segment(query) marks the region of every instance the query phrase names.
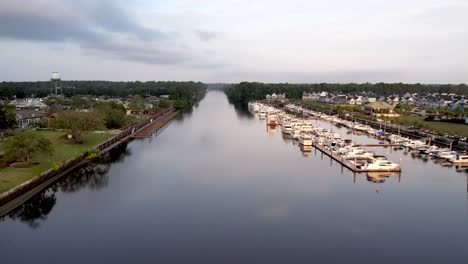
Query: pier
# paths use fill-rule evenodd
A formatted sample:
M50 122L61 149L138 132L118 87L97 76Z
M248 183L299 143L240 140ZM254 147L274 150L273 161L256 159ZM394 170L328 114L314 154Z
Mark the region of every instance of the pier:
M176 113L173 108L171 110L158 117L157 119L151 119L149 123L131 136L133 138L147 138L158 131L164 126L173 118L177 115L177 111Z
M385 170L372 170L357 168L355 164L357 162L353 163L348 160L345 159L341 156L336 154L324 147L318 144L314 143L313 142L313 147L314 147L331 158L332 159L336 161L351 171L355 173L376 172L401 172L401 167L397 169Z

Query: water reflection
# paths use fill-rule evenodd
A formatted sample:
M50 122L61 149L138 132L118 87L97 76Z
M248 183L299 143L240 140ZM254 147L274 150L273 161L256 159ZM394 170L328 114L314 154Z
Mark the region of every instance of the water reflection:
M275 135L278 131L279 127L278 129L278 125L266 125L266 129L268 134L271 135Z
M235 103L233 104L232 104L237 115L240 119L253 119L254 117L254 116L248 109L248 108L247 104L239 103Z
M37 195L33 197L27 202L8 214L8 217L14 220L20 221L25 223L32 228L37 228L40 226L40 222L47 219L47 215L51 212L56 203L55 190L52 188L48 190Z
M368 172L366 178L368 182L377 183L383 183L390 177L394 176L398 177L398 182L401 182L401 173L385 172Z
M91 162L81 167L76 169L61 179L46 190L34 196L29 200L8 214L7 216L13 220L18 220L25 223L32 228L39 228L41 221L47 220L47 215L51 212L57 201L56 192L73 193L83 189L98 190L107 186L109 181L108 172L111 164L123 162L125 157L131 155L126 143L125 143L107 153L97 162Z

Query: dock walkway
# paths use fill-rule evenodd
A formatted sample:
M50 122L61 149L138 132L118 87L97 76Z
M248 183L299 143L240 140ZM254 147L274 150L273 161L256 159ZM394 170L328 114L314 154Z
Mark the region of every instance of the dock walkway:
M401 172L401 166L399 169L385 170L375 170L361 169L356 167L355 163L356 161L353 163L348 160L345 159L341 156L334 153L330 150L316 143L313 143L313 147L314 147L331 158L339 163L343 166L355 173L374 172Z

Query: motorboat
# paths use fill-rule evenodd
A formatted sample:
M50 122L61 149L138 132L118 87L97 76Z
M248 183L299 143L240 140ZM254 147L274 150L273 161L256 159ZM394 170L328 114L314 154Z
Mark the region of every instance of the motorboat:
M441 159L450 160L452 158L456 158L458 153L455 151L440 151L436 153L435 157Z
M312 135L309 133L305 132L301 132L299 136L299 141L302 146L312 146Z
M266 111L262 110L259 112L259 118L261 119L265 119L267 115Z
M343 158L348 160L361 159L367 159L374 156L375 155L371 152L366 151L362 148L358 147L350 147L348 152L346 152L343 156Z
M278 123L278 116L274 114L269 114L267 117L267 124L270 125L277 125Z
M289 135L291 135L293 133L293 129L292 125L288 123L284 123L281 128L282 132L283 133Z
M449 163L450 162L458 166L461 166L468 165L468 155L460 155L457 157L453 157L449 159Z
M394 163L385 159L373 159L373 160L362 167L363 170L370 171L400 171L401 169L401 165L397 163Z

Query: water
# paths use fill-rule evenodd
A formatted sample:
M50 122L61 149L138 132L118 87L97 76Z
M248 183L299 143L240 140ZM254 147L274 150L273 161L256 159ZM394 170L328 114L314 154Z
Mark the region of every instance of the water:
M366 263L432 263L453 262L462 263L468 261L468 222L467 173L435 164L432 160L424 161L407 153L390 149L375 149L381 153L387 153L392 160L397 161L402 158L403 174L388 177L384 183L372 183L365 174L355 175L314 150L307 157L290 141L282 139L280 131L267 130L264 122L254 118L242 108L233 108L221 92L210 92L196 109L171 123L153 139L131 141L98 164L90 165L67 176L0 221L0 259L2 263L177 263L340 263L347 261ZM376 142L364 136L352 136L359 142ZM331 128L345 135L347 129Z

